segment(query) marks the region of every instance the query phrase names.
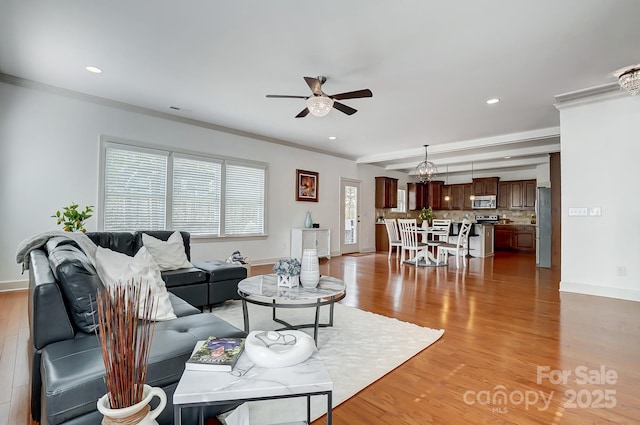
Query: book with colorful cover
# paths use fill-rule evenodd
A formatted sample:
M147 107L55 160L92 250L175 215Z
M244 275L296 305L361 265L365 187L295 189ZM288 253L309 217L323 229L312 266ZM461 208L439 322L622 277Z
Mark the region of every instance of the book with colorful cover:
M185 370L212 371L231 371L243 351L245 342L245 338L220 338L212 336L207 339L203 343L199 342L196 346L190 358L185 365Z

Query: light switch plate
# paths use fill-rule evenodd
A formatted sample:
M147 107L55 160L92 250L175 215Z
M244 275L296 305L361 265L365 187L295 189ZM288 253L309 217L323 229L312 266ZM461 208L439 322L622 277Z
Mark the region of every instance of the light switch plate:
M589 215L592 216L601 216L601 208L599 207L591 207L589 210Z
M588 208L584 207L574 207L568 209L568 215L571 216L587 216L588 214Z

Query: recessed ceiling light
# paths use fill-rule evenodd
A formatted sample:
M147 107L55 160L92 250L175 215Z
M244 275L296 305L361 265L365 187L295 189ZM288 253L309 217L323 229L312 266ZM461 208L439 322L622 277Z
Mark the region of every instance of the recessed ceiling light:
M87 66L85 69L90 72L98 74L103 72L102 71L100 68L99 68L92 66Z
M338 138L335 136L329 136L329 140L335 140Z
M504 156L504 159L509 159L512 157L510 156Z
M501 101L499 100L501 99L495 98L491 98L486 101L486 103L492 105L490 104L495 104Z

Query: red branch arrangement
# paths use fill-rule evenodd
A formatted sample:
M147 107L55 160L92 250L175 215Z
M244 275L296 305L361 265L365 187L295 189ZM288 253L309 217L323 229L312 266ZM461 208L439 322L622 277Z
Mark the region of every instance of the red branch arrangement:
M118 285L111 287L107 286L97 294L98 325L96 331L101 344L102 353L106 374L105 380L111 408L115 409L129 407L141 401L143 397L143 391L147 373L150 350L155 328L155 322L150 322L143 318L155 318L157 310L151 291L147 286L148 294L141 300L142 282L136 283L132 280L126 284Z

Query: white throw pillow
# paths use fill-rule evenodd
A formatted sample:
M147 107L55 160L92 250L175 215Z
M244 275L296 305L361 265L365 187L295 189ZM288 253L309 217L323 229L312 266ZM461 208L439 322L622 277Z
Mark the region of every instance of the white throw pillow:
M148 250L158 265L161 271L173 270L194 267L188 260L186 254L182 236L179 231L175 231L166 242L144 233L142 235L143 244Z
M143 313L148 287L152 288L151 293L157 307L156 321L176 319L168 293L159 268L151 255L145 247L141 248L134 257L104 248L98 247L96 253L96 269L100 278L105 286L112 286L132 281L142 283L139 313Z

